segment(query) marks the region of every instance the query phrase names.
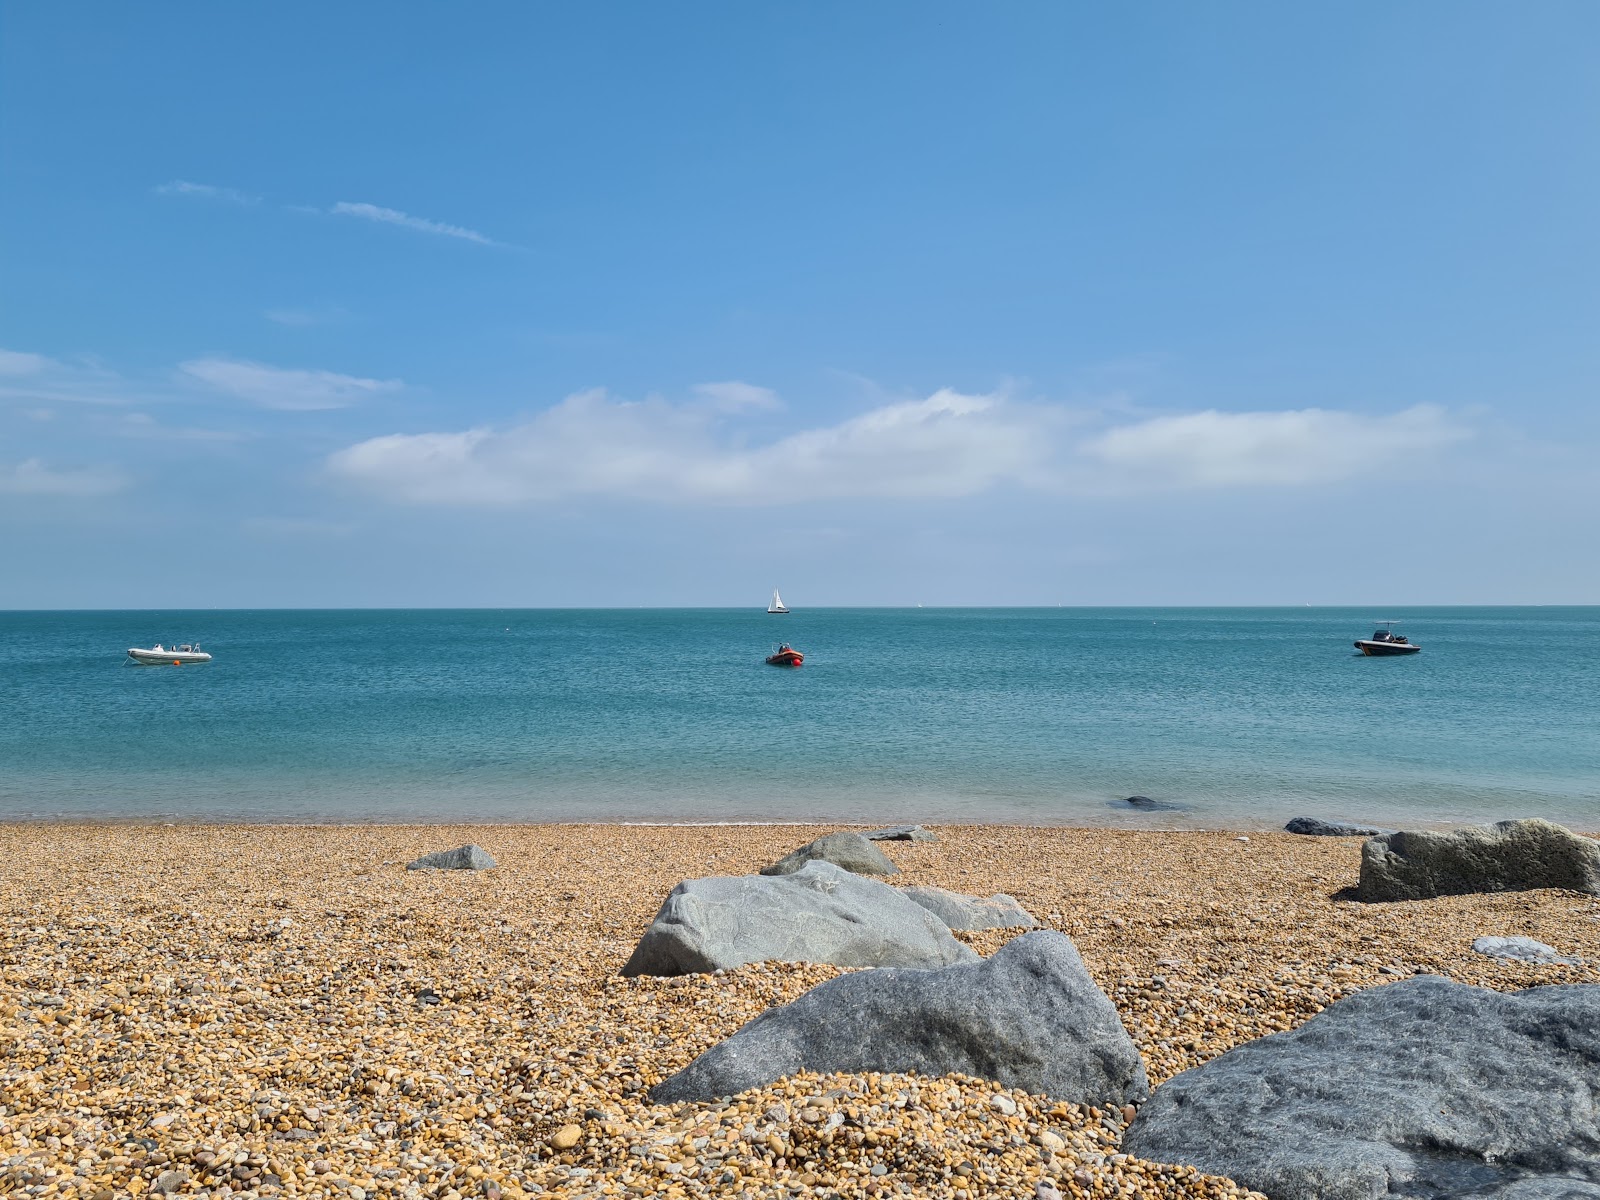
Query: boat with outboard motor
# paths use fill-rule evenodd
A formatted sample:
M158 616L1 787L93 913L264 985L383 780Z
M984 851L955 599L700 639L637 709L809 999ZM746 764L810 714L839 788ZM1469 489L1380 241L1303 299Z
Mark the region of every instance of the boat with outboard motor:
M1353 644L1364 656L1391 656L1415 654L1420 652L1421 647L1409 642L1406 637L1392 632L1393 621L1381 622L1370 638L1356 640Z
M130 660L140 665L176 666L205 663L211 661L213 655L203 651L198 643L188 643L167 648L158 643L150 649L130 648L126 652Z
M765 661L770 665L789 667L798 667L803 664L804 654L785 643L780 645L775 653L767 657Z

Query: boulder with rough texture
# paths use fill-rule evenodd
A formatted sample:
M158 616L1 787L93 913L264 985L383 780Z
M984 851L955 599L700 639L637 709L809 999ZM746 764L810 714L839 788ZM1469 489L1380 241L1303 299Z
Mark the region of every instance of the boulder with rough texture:
M1484 936L1476 939L1472 946L1474 951L1487 956L1531 964L1582 965L1583 959L1563 956L1554 947L1524 936Z
M1418 900L1447 895L1553 888L1600 894L1600 843L1542 819L1524 819L1439 831L1402 831L1374 838L1364 843L1357 894L1362 901Z
M621 972L625 975L674 975L712 971L760 961L824 962L847 967L940 967L977 960L976 953L955 939L942 921L889 885L860 876L825 861L812 861L791 875L716 877L684 881L671 892Z
M497 864L493 857L476 844L469 844L451 850L434 852L423 856L407 864L407 870L441 869L480 870L494 868Z
M901 825L869 831L863 835L868 841L938 841L937 835L919 825Z
M815 987L790 1004L767 1011L651 1091L654 1101L709 1100L757 1087L798 1072L911 1072L934 1077L958 1072L1073 1103L1120 1105L1143 1100L1149 1091L1143 1062L1109 999L1095 986L1069 937L1042 930L1012 940L988 960L933 971L881 970L845 975Z
M1600 1117L1593 1098L1600 1085L1600 985L1541 987L1505 995L1428 975L1357 993L1330 1006L1295 1030L1248 1042L1161 1085L1127 1130L1122 1149L1140 1158L1225 1175L1276 1200L1369 1200L1385 1196L1535 1200L1600 1197Z
M1009 894L996 894L987 898L976 897L932 886L914 886L899 889L907 896L937 916L953 930L969 931L1000 928L1033 928L1039 923Z
M1291 819L1285 826L1286 831L1297 834L1311 836L1356 837L1372 837L1381 835L1392 831L1357 824L1339 820L1329 820L1313 817L1300 816Z
M791 874L799 870L805 863L818 860L828 862L859 875L896 875L900 871L886 855L858 832L837 832L817 839L789 853L775 863L761 869L760 874L770 876Z

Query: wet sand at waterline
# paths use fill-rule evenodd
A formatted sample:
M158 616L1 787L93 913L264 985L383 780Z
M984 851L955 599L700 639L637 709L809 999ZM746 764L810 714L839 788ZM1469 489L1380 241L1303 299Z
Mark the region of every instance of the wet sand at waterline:
M1065 1195L1216 1196L1245 1193L1230 1182L1120 1156L1122 1114L1050 1102L975 1080L887 1075L798 1077L720 1105L650 1106L643 1092L757 1014L838 973L828 966L767 963L712 976L621 980L616 973L669 889L684 877L752 872L827 827L419 826L252 826L0 825L0 1195L109 1198L143 1193L514 1199L518 1194L1019 1197L1048 1176ZM942 827L936 843L885 843L907 882L1015 896L1046 925L1070 934L1138 1044L1156 1084L1243 1041L1297 1025L1338 997L1423 970L1498 989L1597 980L1595 968L1514 966L1472 952L1476 936L1524 934L1600 963L1600 907L1592 897L1547 891L1362 906L1339 895L1356 880L1360 840L1207 832ZM490 872L405 872L406 860L471 840L499 859ZM1013 932L958 935L988 954Z

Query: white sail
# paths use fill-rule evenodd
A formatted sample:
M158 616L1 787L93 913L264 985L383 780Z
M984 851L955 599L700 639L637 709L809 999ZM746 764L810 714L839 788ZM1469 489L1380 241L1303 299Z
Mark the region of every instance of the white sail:
M775 588L772 595L772 599L767 610L769 614L781 614L789 611L783 603L777 588Z

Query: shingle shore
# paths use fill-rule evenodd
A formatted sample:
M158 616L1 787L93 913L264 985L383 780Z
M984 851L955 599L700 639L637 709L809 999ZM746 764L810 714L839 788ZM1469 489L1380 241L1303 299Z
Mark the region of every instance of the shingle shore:
M1052 1103L974 1080L879 1076L799 1077L721 1105L649 1106L644 1091L758 1013L837 973L821 965L760 964L713 976L623 980L615 974L668 890L684 877L754 871L827 827L230 827L0 824L0 1196L113 1197L153 1193L512 1200L519 1195L1032 1197L1041 1178L1067 1196L1196 1197L1250 1195L1229 1182L1120 1155L1121 1113ZM1550 891L1363 906L1338 895L1356 880L1360 841L1280 835L977 827L940 829L940 842L885 844L906 882L1015 896L1047 926L1069 933L1141 1048L1155 1084L1242 1041L1297 1024L1339 996L1422 970L1501 989L1598 978L1600 907L1592 897ZM1470 948L1484 934L1531 936L1591 965L1537 967L1488 959ZM405 872L407 860L472 840L502 864L491 872ZM959 935L988 954L1014 931Z

